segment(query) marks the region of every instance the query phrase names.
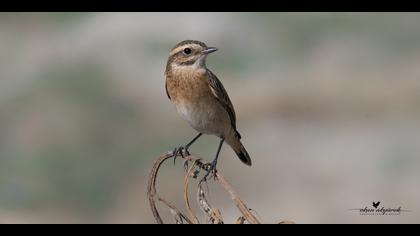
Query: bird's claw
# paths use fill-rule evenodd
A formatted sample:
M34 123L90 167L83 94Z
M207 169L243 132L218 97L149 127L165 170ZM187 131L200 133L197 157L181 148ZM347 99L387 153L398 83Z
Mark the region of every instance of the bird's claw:
M174 166L176 164L176 160L179 155L180 151L182 152L182 148L184 147L178 147L173 150L174 160Z
M217 174L216 176L217 171L216 167L217 163L217 161L213 161L212 163L206 165L205 168L207 172L204 176L200 181L199 184L203 183L201 182L206 182L209 176L214 178L215 181L217 178Z
M188 161L189 160L184 160L183 166L185 171L188 171L189 166Z
M185 157L190 155L189 151L183 146L179 146L181 147L178 147L173 150L174 158L174 165L176 164L176 160L180 155L182 158L186 158ZM184 161L184 168L185 168L186 164L188 168L188 162L187 165Z
M198 170L194 171L193 176L194 179L198 179L197 178L200 172L201 171Z

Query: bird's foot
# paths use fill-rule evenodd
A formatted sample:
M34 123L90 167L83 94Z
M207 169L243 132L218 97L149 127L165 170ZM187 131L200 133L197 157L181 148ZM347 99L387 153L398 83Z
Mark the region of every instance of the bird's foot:
M178 147L173 150L174 158L174 164L175 166L177 157L181 156L182 158L186 158L185 157L190 155L189 151L183 146L179 146L181 147ZM184 168L188 168L188 161L184 161Z
M201 179L199 184L203 183L201 182L206 182L208 177L210 176L210 178L213 177L215 181L217 178L217 174L216 176L217 171L216 167L217 163L217 160L214 160L212 163L208 164L207 164L205 168L207 172L202 179Z

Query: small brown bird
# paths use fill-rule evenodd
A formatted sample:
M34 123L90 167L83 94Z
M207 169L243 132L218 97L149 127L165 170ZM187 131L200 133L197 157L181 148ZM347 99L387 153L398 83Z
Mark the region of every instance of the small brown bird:
M211 173L215 174L218 157L224 141L230 145L242 162L249 166L252 164L250 157L240 140L241 136L236 128L236 117L234 108L224 87L217 77L210 70L206 68L206 59L209 54L219 49L212 47L208 47L203 42L192 40L186 40L177 44L171 51L167 62L165 74L166 76L166 92L169 99L174 103L179 114L185 120L199 133L193 140L186 145L177 149L182 152L182 148L187 154L190 146L203 134L209 134L218 136L221 139L214 159L207 174L204 179Z

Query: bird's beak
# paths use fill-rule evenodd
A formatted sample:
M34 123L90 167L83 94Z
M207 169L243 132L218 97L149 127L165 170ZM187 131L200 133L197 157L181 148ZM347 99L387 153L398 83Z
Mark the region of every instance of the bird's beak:
M209 54L218 50L218 48L212 47L207 47L206 49L201 52L204 54Z

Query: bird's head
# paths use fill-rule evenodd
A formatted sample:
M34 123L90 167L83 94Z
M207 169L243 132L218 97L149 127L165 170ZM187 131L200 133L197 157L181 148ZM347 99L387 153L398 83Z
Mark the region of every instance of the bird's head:
M166 68L166 74L171 71L177 69L205 69L205 64L207 55L218 50L217 48L213 47L209 47L204 43L199 41L193 40L186 40L177 44L170 52Z

